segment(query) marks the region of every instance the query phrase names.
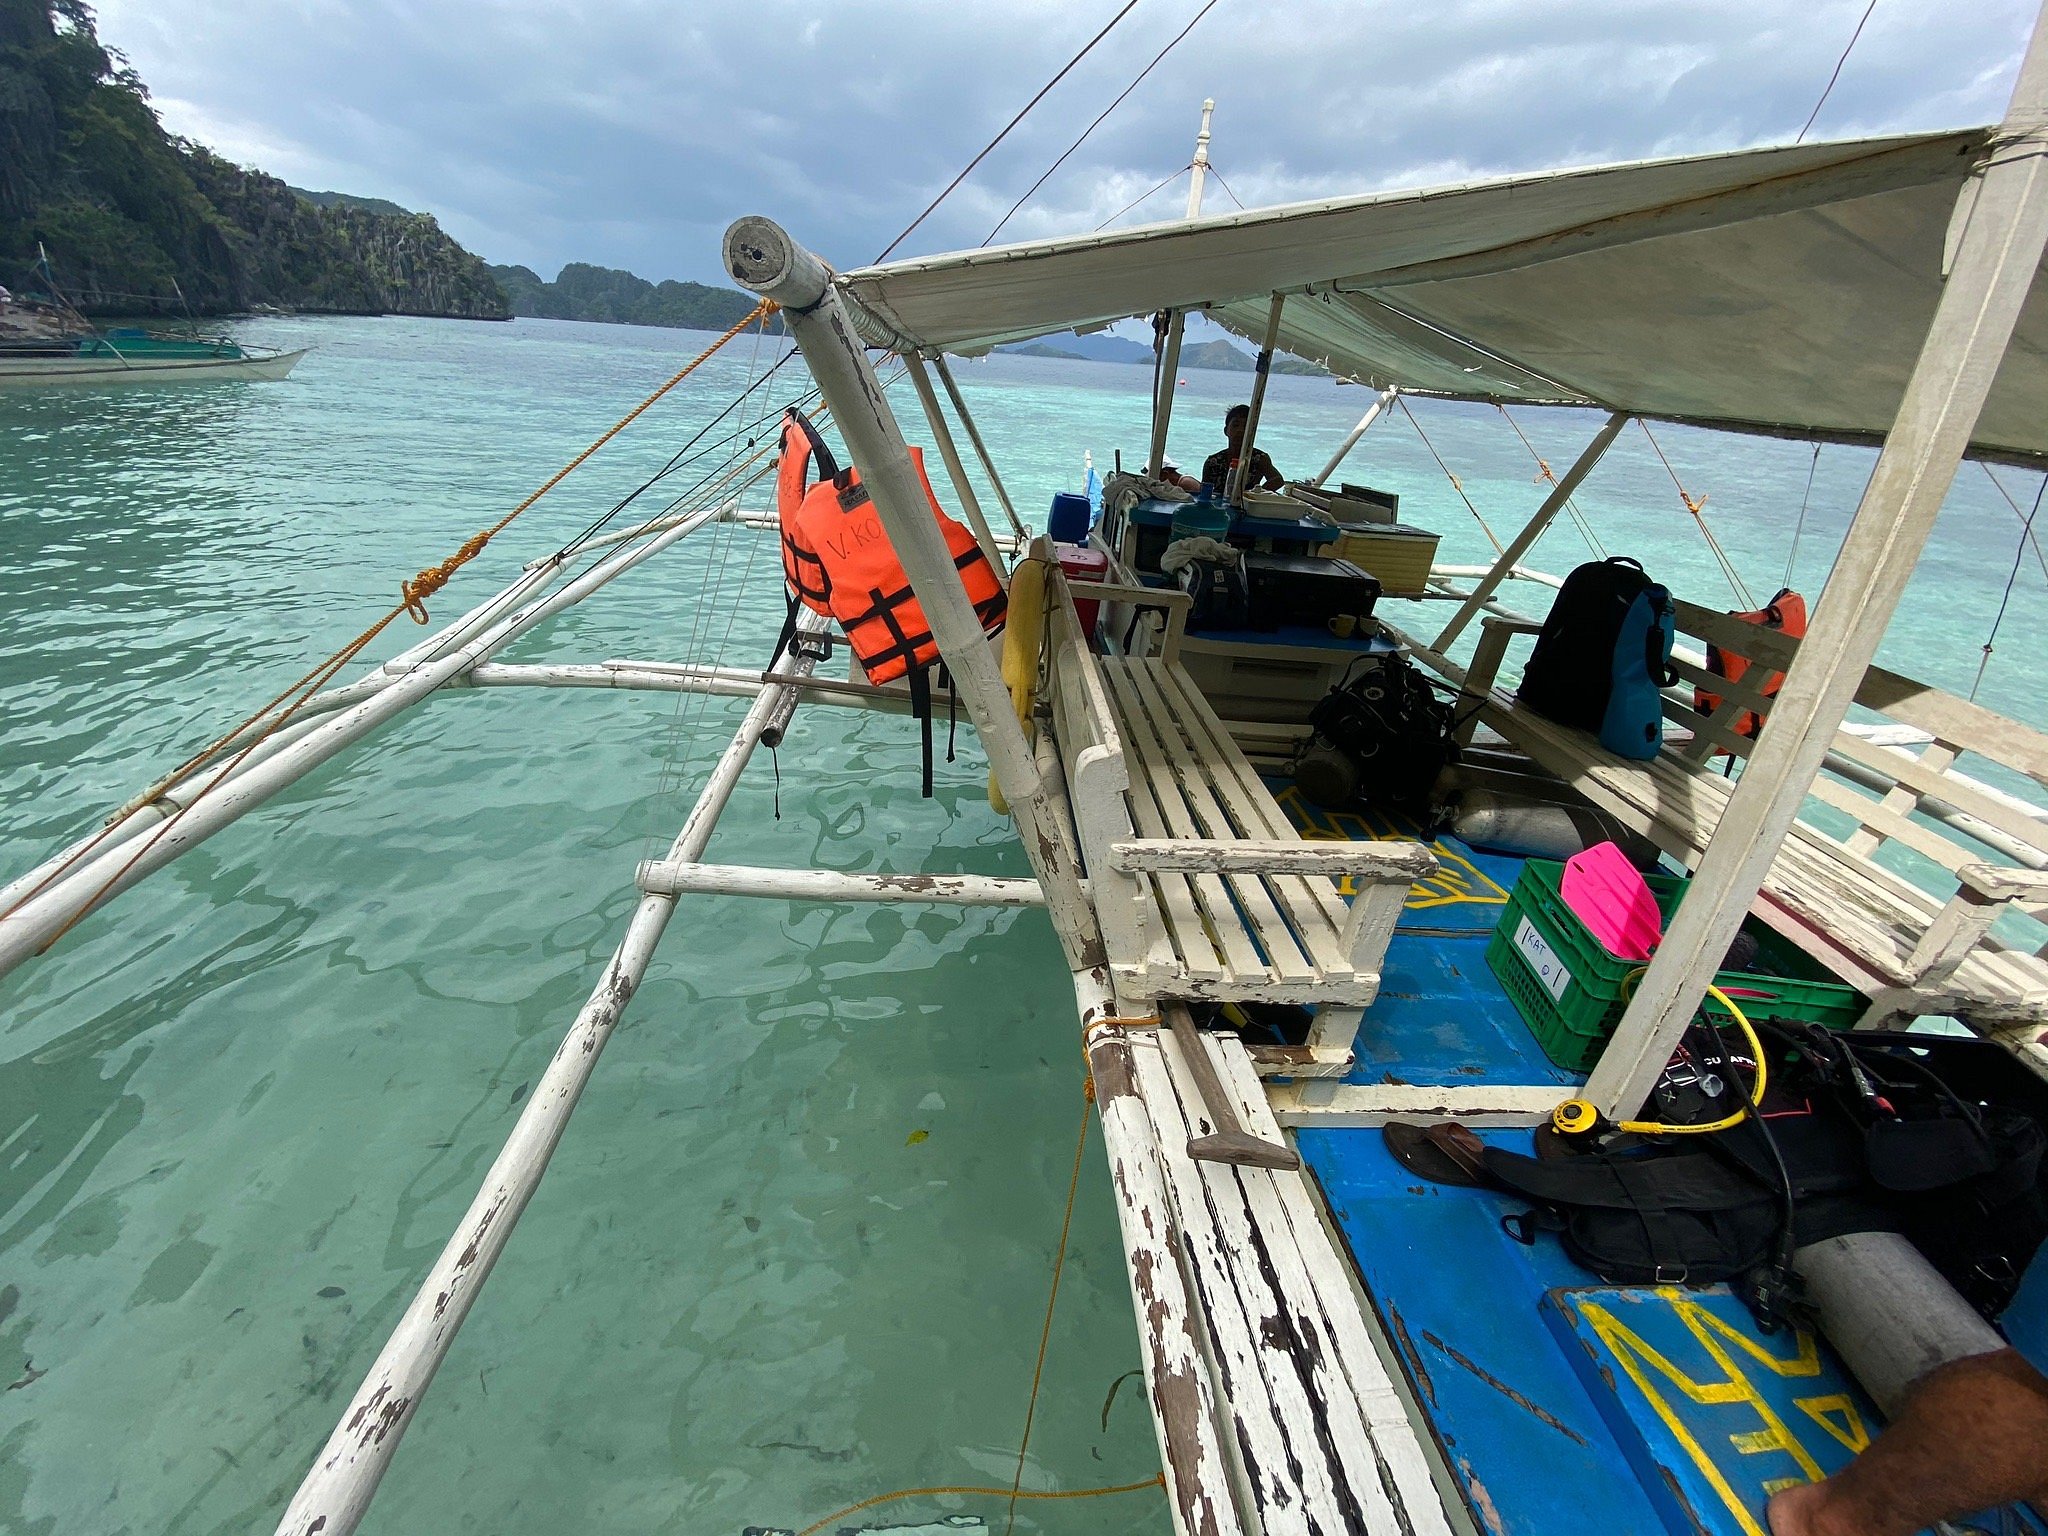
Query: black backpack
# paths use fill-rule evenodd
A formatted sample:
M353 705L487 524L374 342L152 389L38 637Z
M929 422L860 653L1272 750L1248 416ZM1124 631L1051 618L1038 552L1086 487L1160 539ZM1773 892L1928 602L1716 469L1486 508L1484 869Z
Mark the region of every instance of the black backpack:
M1641 598L1652 612L1652 629L1661 630L1665 655L1654 658L1637 691L1647 693L1652 733L1648 752L1628 750L1626 756L1655 756L1656 688L1673 681L1664 666L1668 653L1668 623L1658 625L1655 618L1668 612L1669 596L1633 559L1618 556L1577 566L1565 579L1544 622L1519 687L1519 699L1540 715L1559 723L1599 734L1609 722L1609 707L1617 672L1617 650L1627 620ZM1645 636L1633 636L1632 653L1641 651Z

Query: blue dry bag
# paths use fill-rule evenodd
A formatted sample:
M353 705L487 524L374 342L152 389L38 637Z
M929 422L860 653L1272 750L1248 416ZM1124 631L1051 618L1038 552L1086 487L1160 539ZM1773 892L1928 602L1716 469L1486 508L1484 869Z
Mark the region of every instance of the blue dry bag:
M1641 588L1629 603L1614 644L1611 685L1598 733L1602 745L1620 757L1649 761L1658 755L1662 739L1661 689L1678 681L1669 663L1674 640L1674 609L1668 589L1653 582Z

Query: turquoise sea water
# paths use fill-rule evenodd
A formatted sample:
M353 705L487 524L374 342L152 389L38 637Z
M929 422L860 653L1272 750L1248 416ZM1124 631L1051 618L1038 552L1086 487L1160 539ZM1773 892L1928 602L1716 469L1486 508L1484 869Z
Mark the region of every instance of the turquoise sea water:
M742 704L595 692L482 690L433 699L94 916L0 990L0 1531L245 1531L273 1521L447 1234L625 925L633 862L671 838ZM630 1532L798 1528L864 1496L907 1485L1009 1480L1082 1102L1070 987L1042 914L833 908L686 898L531 1207L421 1410L365 1529ZM245 341L317 348L284 385L0 396L0 877L32 865L359 630L407 576L495 518L704 343L690 334L566 324L279 320L242 326ZM709 855L725 862L1024 874L1026 862L986 805L971 731L929 802L917 798L915 733L904 720L816 708L743 781ZM1031 1487L1139 1480L1156 1469L1100 1144L1091 1144L1032 1451ZM513 647L513 660L764 656L780 617L769 536L725 528L695 537ZM1142 454L1147 369L1003 358L955 365L1026 515L1078 480L1081 452ZM2019 523L1976 467L1966 469L1885 651L1897 668L1967 693L2014 554ZM750 375L743 341L530 513L433 605L452 618L633 488ZM1779 584L1812 453L1802 445L1656 429L1758 599ZM1632 427L1578 500L1604 542L1699 602L1737 606L1659 463ZM1540 496L1529 453L1491 410L1421 404L1424 427L1503 538ZM1483 559L1491 549L1405 419L1375 426L1345 473L1401 493L1405 520L1444 531L1446 558ZM1278 378L1261 437L1285 473L1310 473L1366 403L1363 390ZM1980 698L2039 722L2048 583L2029 552ZM1835 448L1819 457L1796 577L1816 589L1873 457ZM1156 1495L1019 1507L1020 1531L1164 1531ZM1197 463L1247 379L1190 372L1172 446ZM1582 412L1519 417L1560 473L1594 423ZM1001 1518L999 1505L953 1501L860 1516L912 1524L947 1510ZM1534 556L1560 572L1586 553L1563 523ZM2036 478L2002 471L2025 506Z

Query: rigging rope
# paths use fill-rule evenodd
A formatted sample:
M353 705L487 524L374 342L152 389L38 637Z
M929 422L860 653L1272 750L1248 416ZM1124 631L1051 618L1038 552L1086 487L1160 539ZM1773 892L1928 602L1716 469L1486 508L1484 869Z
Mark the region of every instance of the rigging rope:
M303 705L403 613L427 623L424 602L516 519L749 325L772 314L778 306L766 299L646 398L499 521L466 541L453 556L401 585L401 602L243 721L160 780L147 797L131 802L131 814L156 798L175 781L209 762L244 732L262 721L262 729L173 813L139 839L140 847L40 946L43 953L93 910L173 828L294 716ZM9 917L77 865L112 834L127 817L117 816L77 847L0 915Z
M1694 519L1709 548L1744 609L1755 609L1757 605L1735 566L1724 551L1705 520L1703 510L1710 498L1705 495L1695 498L1688 492L1644 419L1637 416L1636 421L1672 480L1683 504Z
M1091 52L1135 7L1137 0L1126 0L1125 4L1099 32L1026 103L1010 121L884 250L875 259L877 264L884 262L1023 120L1047 94Z
M1214 176L1219 186L1232 201L1239 211L1244 211L1246 206L1237 196L1216 168L1212 162L1206 167L1207 173Z
M1549 464L1536 449L1520 425L1501 402L1495 402L1496 407L1528 450L1538 466L1537 483L1557 484L1557 477ZM1593 554L1599 559L1605 559L1607 552L1595 534L1588 519L1577 507L1574 498L1566 497L1565 509Z
M1795 145L1802 142L1813 125L1836 83L1848 58L1875 8L1876 0L1870 1L1835 66L1834 70L1808 118L1794 141Z
M1465 491L1459 478L1450 468L1436 449L1409 406L1406 395L1396 396L1396 401L1459 496L1480 526L1498 554L1505 553L1505 548Z
M2022 524L2026 541L2034 550L2045 579L2048 578L2048 554L2044 554L2038 535L2034 533L2029 525L2029 517L1995 474L1987 461L1979 460L1980 467Z
M1781 588L1789 590L1792 586L1794 569L1808 510L1822 444L1816 441L1814 448L1800 508L1788 553Z
M2044 492L2048 492L2048 473L2044 473L2032 507L2026 516L2015 552L2013 565L1989 633L1983 647L1979 667L1968 697L1974 703L1980 689L2010 602L2035 519L2041 508Z
M1010 208L980 243L985 248L1010 220L1074 152L1078 150L1101 124L1173 50L1215 6L1220 0L1208 0L1195 15L1108 105Z
M1096 226L1092 232L1100 232L1153 197L1193 168L1192 161L1172 173L1138 198L1131 202Z

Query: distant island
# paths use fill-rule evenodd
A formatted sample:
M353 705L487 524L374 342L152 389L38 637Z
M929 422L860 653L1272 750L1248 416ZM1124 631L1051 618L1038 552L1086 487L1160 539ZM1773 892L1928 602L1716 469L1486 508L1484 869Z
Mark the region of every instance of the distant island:
M166 134L134 70L98 42L90 9L79 0L0 0L0 284L34 288L38 243L47 248L65 297L89 314L231 313L261 304L323 313L388 313L504 320L511 311L485 264L443 232L434 219L379 200L297 191L275 177L234 166L201 145Z
M1142 342L1106 334L1063 334L999 346L996 351L1021 356L1149 365L1153 362L1153 350ZM1256 356L1219 337L1208 341L1183 344L1179 365L1185 368L1246 373L1255 372ZM1276 354L1271 369L1276 374L1325 376L1325 368L1287 354Z
M511 313L516 316L720 331L740 320L756 306L757 297L732 289L672 280L653 283L630 272L582 263L569 263L551 283L522 265L493 265L488 270L504 294Z

